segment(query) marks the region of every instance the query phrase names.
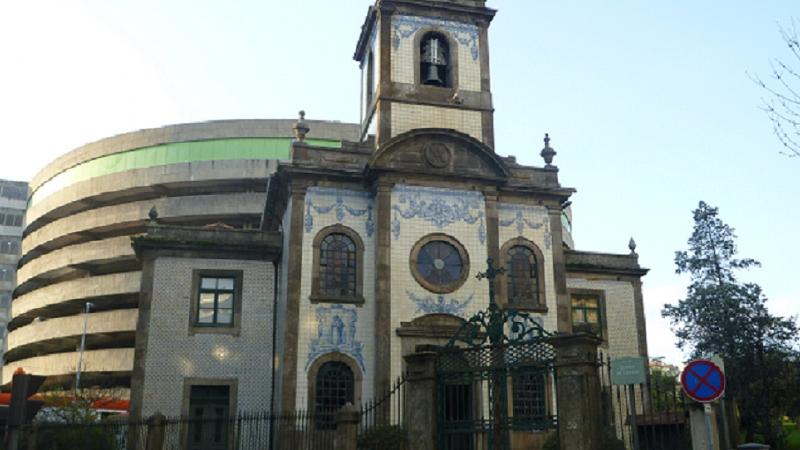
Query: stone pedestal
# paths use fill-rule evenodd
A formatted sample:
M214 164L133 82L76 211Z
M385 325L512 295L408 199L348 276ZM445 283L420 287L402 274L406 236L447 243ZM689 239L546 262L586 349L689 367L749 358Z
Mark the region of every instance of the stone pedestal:
M408 448L418 450L436 450L436 444L437 422L436 418L437 410L437 399L435 373L436 352L424 351L405 356L407 371L406 380L407 386L403 411L409 443Z
M334 450L357 450L358 428L360 418L360 412L352 403L348 403L336 414L336 430L334 442Z
M165 436L165 416L158 412L147 419L147 431L146 450L159 450L163 449Z
M560 448L572 450L601 450L602 426L601 388L597 362L597 347L602 341L594 335L579 333L580 334L561 335L551 338L550 342L556 349L557 410L559 427Z

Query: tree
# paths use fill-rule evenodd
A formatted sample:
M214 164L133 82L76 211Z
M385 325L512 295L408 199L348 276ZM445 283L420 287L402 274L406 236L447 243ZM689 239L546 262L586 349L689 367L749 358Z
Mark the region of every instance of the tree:
M728 377L727 396L735 399L741 412L740 421L749 441L760 437L775 448L780 448L781 442L780 417L791 409L791 399L799 394L793 379L793 362L797 355L796 343L799 336L795 320L771 315L766 306L766 298L757 284L739 282L736 277L736 271L760 266L754 259L738 259L734 230L718 217L718 209L701 202L694 213L694 230L688 241L689 250L676 252L675 261L677 274L689 273L691 278L686 298L679 301L677 305L665 305L661 315L669 318L680 348L689 349L694 357L717 355L724 357Z
M783 145L786 150L784 154L791 157L800 156L800 36L793 19L789 27L779 27L782 39L789 48L791 53L791 63L776 59L771 62L770 82L766 82L757 76L750 77L767 92L768 98L764 100L764 110L772 123L773 131Z

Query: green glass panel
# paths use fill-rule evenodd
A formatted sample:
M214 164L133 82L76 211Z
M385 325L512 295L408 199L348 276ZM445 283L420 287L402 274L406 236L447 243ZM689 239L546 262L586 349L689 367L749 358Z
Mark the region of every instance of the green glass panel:
M164 165L206 161L243 160L284 160L289 158L292 138L235 138L233 139L219 139L191 142L173 143L137 149L100 157L69 168L57 174L41 185L30 197L29 208L48 196L70 185L96 177L133 170ZM309 145L330 148L341 148L341 142L336 140L306 139Z

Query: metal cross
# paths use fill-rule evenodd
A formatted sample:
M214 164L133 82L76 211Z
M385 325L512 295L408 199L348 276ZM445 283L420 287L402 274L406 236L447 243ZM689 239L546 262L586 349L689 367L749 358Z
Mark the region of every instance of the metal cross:
M490 305L496 305L495 292L495 285L494 281L497 276L505 274L506 270L502 267L498 268L494 266L494 261L491 257L487 259L487 271L476 274L476 278L479 280L488 279L489 281L489 289Z

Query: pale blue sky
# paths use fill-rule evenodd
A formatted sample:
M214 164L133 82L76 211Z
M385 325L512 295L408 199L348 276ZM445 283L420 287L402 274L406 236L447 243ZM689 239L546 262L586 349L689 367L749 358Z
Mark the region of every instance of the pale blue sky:
M701 199L720 207L722 218L737 229L741 254L760 260L764 266L743 277L760 283L778 314L800 314L800 294L792 256L800 249L798 204L800 160L779 155L780 147L759 107L762 92L748 79L747 72L768 75L769 58L788 56L776 27L800 12L796 1L577 1L489 0L489 5L499 10L490 33L490 42L498 153L517 155L519 162L538 165L543 133L550 132L563 184L579 189L574 198L574 235L579 249L625 253L631 235L638 241L641 264L653 269L644 281L651 354L677 362L681 359L659 314L660 304L679 298L688 279L674 275L673 251L684 248L692 226L691 211ZM218 1L123 1L0 1L0 131L4 140L0 178L28 179L51 159L86 142L122 132L174 123L217 119L294 117L302 107L310 118L356 122L358 115L358 71L351 57L370 0Z

